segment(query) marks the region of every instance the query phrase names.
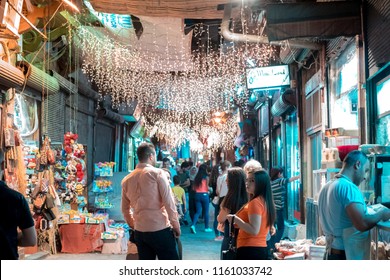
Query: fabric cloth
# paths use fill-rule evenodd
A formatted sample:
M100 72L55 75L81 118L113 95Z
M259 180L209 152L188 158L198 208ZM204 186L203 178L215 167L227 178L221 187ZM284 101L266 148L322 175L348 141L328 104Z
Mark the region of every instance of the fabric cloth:
M122 180L122 212L126 221L129 225L134 224L134 229L141 232L150 232L162 230L172 226L175 228L180 228L176 206L172 191L169 185L165 172L148 164L139 163L134 171L133 171ZM133 216L130 212L131 207L133 210Z
M61 253L88 253L102 250L103 242L101 235L104 231L104 224L77 224L74 223L70 224L64 224L59 226L59 231L61 243Z
M279 210L284 209L286 193L287 185L289 181L289 179L283 178L279 178L277 179L272 181L271 184L272 191L273 195L274 202L276 210Z
M184 189L178 185L179 186L174 186L172 189L173 192L176 197L180 203L181 204L183 204L184 203L182 198L185 193Z
M252 235L248 233L243 230L239 230L237 241L237 248L244 247L267 247L266 238L268 232L269 232L270 228L267 224L268 217L267 216L267 210L265 206L265 202L263 198L257 197L248 202L236 215L240 218L247 223L249 222L249 215L261 215L261 222L260 229L257 235Z
M32 217L28 203L22 194L9 188L3 181L0 181L0 212L3 216L0 220L0 259L3 260L18 259L18 251L17 247L18 243L18 228L23 230L34 226L34 221Z
M367 208L362 194L359 189L348 177L338 174L334 179L330 181L321 189L318 200L319 210L319 220L324 233L327 237L327 240L332 240L332 244L330 244L332 248L340 250L346 250L343 240L343 234L344 230L353 227L352 221L351 221L346 212L346 207L352 203L358 203L364 205L364 210L366 213Z
M223 174L219 176L217 180L217 188L216 192L217 192L219 197L223 197L227 195L228 190L227 181L226 183L227 175L228 174Z

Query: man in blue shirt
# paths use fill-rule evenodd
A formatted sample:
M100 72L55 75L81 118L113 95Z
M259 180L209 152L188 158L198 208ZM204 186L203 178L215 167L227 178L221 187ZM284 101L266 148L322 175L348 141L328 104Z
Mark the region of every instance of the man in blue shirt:
M356 259L369 259L370 245L371 239L369 235L369 230L375 226L379 221L390 219L390 209L384 207L374 214L368 214L366 205L363 196L358 187L370 170L370 163L366 155L359 151L352 151L345 158L340 173L336 175L334 179L329 182L321 189L318 200L319 210L319 220L327 241L327 259L337 260Z

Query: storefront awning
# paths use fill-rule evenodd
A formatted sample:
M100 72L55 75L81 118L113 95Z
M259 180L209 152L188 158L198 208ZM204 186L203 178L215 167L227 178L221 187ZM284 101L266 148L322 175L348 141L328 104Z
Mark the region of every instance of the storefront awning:
M340 36L353 36L361 33L360 3L355 1L344 2L335 2L308 3L294 3L272 4L267 5L266 10L267 23L266 32L270 41L278 41L293 38L322 38L320 39L334 38Z

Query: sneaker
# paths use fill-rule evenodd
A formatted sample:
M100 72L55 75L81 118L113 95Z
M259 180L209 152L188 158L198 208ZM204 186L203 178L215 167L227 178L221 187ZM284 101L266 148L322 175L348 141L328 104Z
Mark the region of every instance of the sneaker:
M191 233L196 234L196 231L195 226L191 226L190 229Z
M212 232L214 231L210 228L205 228L205 230L203 231L208 232Z
M215 237L214 241L223 241L224 237L222 236L219 236Z

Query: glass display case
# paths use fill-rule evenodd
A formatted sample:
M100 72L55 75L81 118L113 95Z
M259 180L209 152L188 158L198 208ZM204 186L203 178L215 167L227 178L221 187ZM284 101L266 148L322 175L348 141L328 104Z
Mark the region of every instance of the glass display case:
M371 173L373 176L370 181L374 183L375 199L375 203L380 203L386 206L386 207L390 207L390 153L385 155L374 155L371 157L372 165Z

